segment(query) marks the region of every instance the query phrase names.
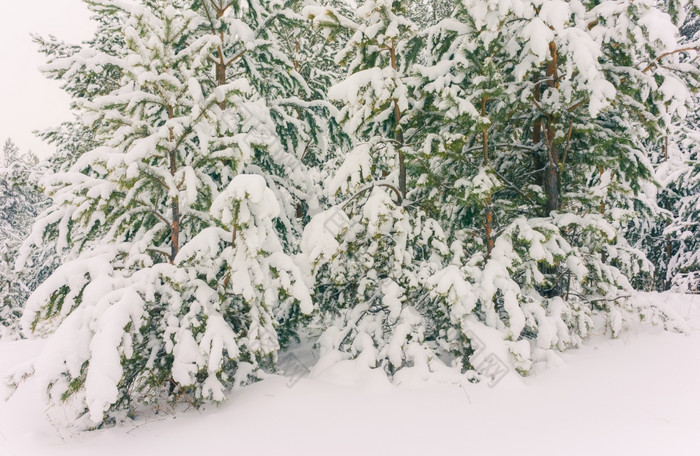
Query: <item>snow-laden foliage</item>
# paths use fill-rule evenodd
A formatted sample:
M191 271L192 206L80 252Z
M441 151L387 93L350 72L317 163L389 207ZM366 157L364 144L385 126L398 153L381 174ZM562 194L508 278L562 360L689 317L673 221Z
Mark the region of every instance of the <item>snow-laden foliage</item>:
M229 0L225 1L204 0L193 3L192 7L203 19L199 32L219 38L220 42L207 57L214 65L214 84L221 85L243 73L265 101L265 111L253 113L253 121L269 118L271 122L260 122L262 129L270 132L278 141L267 146L271 153L267 156L256 156L253 164L280 178L269 181L270 187L284 203L278 225L286 247L294 249L303 228L302 224L305 215L318 209L317 190L314 184L318 174L305 165L315 165L333 155L332 142L343 141L337 124L328 121L334 109L325 99L325 86L334 73L315 55L324 55L325 42L323 36L306 33L310 24L297 12L304 6L300 1L280 2L272 0L254 1Z
M696 158L688 167L680 181L685 187L685 195L680 198L677 207L677 217L665 232L677 240L678 246L668 266L668 278L672 288L677 291L698 293L700 289L700 221L700 205L698 195L700 195L700 166Z
M340 17L334 10L309 9L317 25L336 27L346 26L353 32L350 40L335 58L339 63L348 65L348 77L329 89L329 97L342 105L338 117L348 135L355 139L355 144L333 176L326 183L326 191L340 203L312 219L305 232L302 250L315 278L315 297L319 310L315 324L320 331L319 342L323 354L339 351L351 357L357 357L369 366L382 368L391 376L404 367L415 367L427 373L439 366L437 336L440 329L430 319L432 296L428 279L443 263L449 252L441 228L418 208L406 206L406 157L412 153L403 136L404 118L409 109L406 76L415 54L412 50L412 39L417 29L398 2L378 0L365 2L356 12L355 21Z
M346 359L381 370L398 383L414 374L457 382L476 379L483 346L523 375L555 351L577 346L595 330L616 337L636 319L684 330L684 324L657 302L634 299L634 288L668 287L695 291L700 281L697 106L699 38L697 1L427 0L306 1L246 0L88 0L99 22L95 38L81 46L36 38L49 63L42 69L72 96L76 119L41 134L61 152L42 184L53 200L19 251L18 273L30 272L43 251L57 252L61 266L30 295L22 320L26 332L50 336L49 350L11 382L33 373L46 384L53 401L66 401L93 424L148 402L222 400L227 389L244 384L275 364L278 351L306 331L314 335L326 363Z
M421 215L397 206L388 192L376 186L350 212L350 218L338 206L313 218L305 231L302 247L307 259L312 265L316 285L315 298L320 309L314 325L321 330L319 341L322 354L341 352L353 357L359 357L369 367L379 367L392 375L405 366L417 367L422 371L429 372L438 361L435 328L427 317L433 302L428 281L430 277L441 265L449 251L444 242L444 235L435 222Z
M391 374L402 365L411 365L405 344L402 357L387 358L392 334L382 313L391 307L379 304L390 290L374 277L400 284L379 262L381 258L391 265L401 255L382 256L382 239L391 232L389 245L406 245L405 273L422 278L419 292L401 284L397 293L422 318L415 323L428 328L411 337L437 353L449 353L468 370L472 351L470 330L476 322L499 331L515 368L526 372L543 351L579 345L600 318L614 337L632 320L642 318L678 329L683 326L663 309L629 300L633 286L646 283L655 270L637 241L664 211L657 206L650 154L654 137L693 108L689 87L695 67L685 57L698 51L680 42L676 22L655 2L455 1L455 14L422 31L405 16L405 5L390 1L367 1L357 11L352 21L331 10L306 9L318 27L345 27L354 33L335 59L350 66L347 78L329 90L330 99L340 102L339 119L357 144L326 185L331 195L345 194L349 201L326 212L307 228L317 239L320 221L343 226L324 247L306 245L305 253L314 252L317 299L331 326L321 338L321 345L359 356L367 350L370 364L381 365ZM402 244L402 233L421 232L424 219L439 239L421 251L415 234ZM374 227L362 204L373 203L369 211L376 212L392 198L397 208L384 208L388 228ZM350 308L347 297L356 295L357 279L368 287ZM414 228L400 228L405 213ZM366 255L360 244L371 240ZM415 11L425 7L417 3L409 5ZM371 314L373 324L361 324ZM343 265L334 259L343 254Z
M690 52L682 55L685 73L694 76L693 105L684 119L680 119L668 127L662 140L657 142L656 152L652 160L657 163L656 174L660 187L657 198L663 211L656 220L645 239L644 247L649 251L649 255L657 266L657 286L663 289L671 288L680 291L697 293L700 286L700 234L698 222L700 214L697 198L700 191L700 173L698 145L700 141L697 90L700 85L699 54ZM674 2L672 11L675 22L681 27L682 35L681 46L689 50L700 43L700 5L689 2Z
M38 186L39 177L48 170L46 163L39 164L37 159L31 154L21 154L18 147L8 138L2 150L3 165L0 169L0 337L18 337L18 322L22 312L22 308L28 296L55 266L56 259L49 249L44 247L37 249L32 258L32 267L21 271L15 270L15 261L20 246L39 212L46 205L46 200Z
M662 238L664 242L664 251L667 255L666 282L672 289L683 292L692 292L697 293L700 288L700 135L698 129L698 115L694 114L676 130L669 152L669 157L659 166L658 174L666 190L672 196L669 200L672 218L666 220Z
M422 29L433 25L445 18L450 17L455 7L455 2L452 0L413 0L406 2L409 18L412 20Z
M265 101L244 76L210 87L208 58L221 43L218 35L199 33L206 22L198 12L177 7L176 2L160 2L158 8L118 2L91 2L96 13L116 15L125 47L113 54L89 47L50 64L55 68L118 67L122 75L119 86L107 94L76 101L82 113L81 121L92 129L100 146L79 156L66 171L47 176L43 182L54 203L40 216L24 246L19 265L46 234L56 239L66 261L30 296L21 321L27 334L51 335L48 347L31 369L47 386L53 402L68 401L76 417L85 414L86 423L100 424L106 415L162 400L223 401L226 389L249 382L264 365L273 365L282 341L294 334L293 324L300 314L312 311L310 297L297 266L286 253L275 226L283 212L294 213L288 200L280 200L274 181L290 185L255 162L255 158L276 154L272 162L286 152L272 149L278 142ZM277 334L278 321L285 325L284 337Z
M651 183L652 169L646 155L645 140L676 115L684 115L690 105L687 89L677 76L686 68L676 55L677 31L666 15L653 4L636 2L628 8L570 2L500 2L473 1L460 3L456 15L429 29L423 36L427 45L415 73L406 70L416 58L416 28L402 16L395 15L395 2L366 2L358 12L360 25L339 60L350 61L350 77L330 90L330 96L343 102L340 116L348 132L363 140L330 182L330 192L343 187L359 192L368 179L393 190L399 203L407 195L435 214L450 237L465 251L461 282L465 291L462 304L487 325L501 330L508 341L532 340L533 347L548 349L579 345L596 314L605 315L613 335L618 335L626 319L654 316L654 320L674 323L662 310L636 306L627 301L632 279L651 272L653 268L642 252L626 243L627 224L644 204L657 213L655 203L642 192L644 180ZM530 354L521 347L514 351L517 366L526 371ZM634 33L628 35L621 24L637 24ZM450 320L451 329L465 327L458 319Z
M486 325L499 329L508 341L529 341L533 349L563 348L578 345L598 315L605 319L612 334L616 336L630 319L645 318L675 327L679 325L664 310L630 302L631 285L654 272L643 251L629 244L627 238L642 235L629 229L631 222L659 215L653 191L653 170L649 158L648 139L691 109L692 102L686 79L693 67L684 62L682 47L675 24L655 2L499 2L467 0L458 3L455 15L424 31L425 47L423 63L415 68L420 81L412 93L424 116L413 137L423 143L417 191L446 231L465 251L461 280L476 289L475 312ZM527 350L514 351L514 364L527 367ZM464 300L472 305L473 295L466 292Z

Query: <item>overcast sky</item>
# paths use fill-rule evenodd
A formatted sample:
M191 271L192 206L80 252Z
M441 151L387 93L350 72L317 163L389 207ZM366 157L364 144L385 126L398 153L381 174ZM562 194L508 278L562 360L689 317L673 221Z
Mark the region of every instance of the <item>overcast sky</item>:
M35 33L42 35L52 34L69 42L79 42L90 37L93 27L89 19L89 12L80 0L0 0L0 141L4 142L7 137L11 137L22 150L30 149L43 158L52 153L52 148L41 141L32 134L32 130L43 129L70 118L68 97L62 93L56 82L45 79L38 70L43 61L31 39L30 34Z

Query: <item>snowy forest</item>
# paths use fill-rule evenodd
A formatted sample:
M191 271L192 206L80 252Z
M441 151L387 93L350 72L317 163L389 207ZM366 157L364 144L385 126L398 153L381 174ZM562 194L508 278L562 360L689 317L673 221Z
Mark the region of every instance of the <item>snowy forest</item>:
M399 384L418 378L456 385L496 382L501 368L529 377L537 364L583 344L593 333L616 339L640 322L680 333L690 331L687 322L660 300L640 299L638 292L700 292L700 0L85 0L97 25L93 38L83 43L66 43L59 37L34 35L35 47L46 59L40 71L70 95L73 120L38 133L57 153L43 161L6 140L0 156L0 339L47 339L41 353L3 380L9 395L30 380L40 383L46 401L80 429L104 428L173 403L197 408L235 396L240 388L276 374L315 367L288 354L297 346L310 347L319 366L351 360ZM495 356L483 361L484 345Z

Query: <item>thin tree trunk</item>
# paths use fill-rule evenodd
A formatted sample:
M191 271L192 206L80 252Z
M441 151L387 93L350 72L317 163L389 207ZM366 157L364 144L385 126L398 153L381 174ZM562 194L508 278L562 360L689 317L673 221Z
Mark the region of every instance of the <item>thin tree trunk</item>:
M548 164L546 168L544 184L544 189L546 196L545 215L550 215L555 211L560 210L560 180L559 159L558 152L553 143L548 154L550 155ZM554 136L553 129L550 127L547 134L549 137L551 142Z
M180 237L180 221L179 198L177 194L171 198L172 225L171 226L171 255L170 262L174 263L176 257L179 251ZM171 175L175 176L178 170L177 163L177 150L172 150L168 152L170 171ZM174 119L174 108L168 105L167 112L169 119ZM171 127L169 134L169 140L171 144L174 142L174 133Z
M227 65L225 59L223 50L224 40L223 31L219 32L220 43L217 47L218 57L219 55L219 60L216 64L216 76L217 86L222 86L227 83L227 79L226 75ZM217 14L217 19L221 19L225 13L225 9L218 6L216 10ZM226 109L226 101L224 100L218 104L222 110Z
M484 210L485 214L485 238L487 250L487 258L490 257L494 246L493 231L493 217L492 192L489 192ZM489 164L488 137L488 130L487 126L484 126L482 131L483 149L483 166L487 167ZM481 104L481 111L482 117L486 117L486 99L482 97Z
M606 211L606 204L604 196L603 199L600 204L599 207L599 211L601 215L605 215ZM604 250L601 254L601 261L606 264L607 259L607 255L605 251ZM599 172L600 176L602 176L604 172L604 170L603 165L599 166Z
M535 184L543 188L544 186L544 169L546 165L542 158L538 149L533 149L533 165L535 170L534 175ZM536 146L542 142L542 121L540 116L538 115L533 122L532 139L533 145ZM541 91L539 85L535 85L534 92L534 99L538 104L541 99Z
M554 212L559 210L561 206L561 173L562 161L559 149L555 143L555 135L554 116L550 112L546 116L546 130L544 134L547 151L547 163L545 167L543 179L543 187L546 197L544 216L550 216ZM563 296L565 287L560 274L560 266L558 262L550 266L544 266L543 271L552 278L551 288L543 293L547 297ZM550 41L549 47L551 58L547 65L546 72L549 79L548 84L550 88L558 88L558 58L556 44Z
M217 48L218 60L215 61L215 70L216 84L219 88L227 83L227 76L226 74L229 63L226 62L223 48L224 44L224 34L221 30L218 34L220 42ZM217 19L221 19L231 4L224 6L223 2L218 4L212 1L210 4L215 8ZM237 236L237 229L233 227L231 240L232 246L235 247ZM224 100L218 104L221 110L225 110L227 106L226 100ZM211 24L212 29L211 30L213 35L218 35L214 27L214 23L209 17ZM208 16L209 16L209 11L208 6L205 6L205 10ZM229 278L227 278L226 285L228 285Z
M600 214L603 215L606 213L606 204L605 199L604 197L600 204L599 209ZM604 169L602 165L600 165L599 168L599 172L600 176L602 176L604 172Z
M667 263L670 261L673 253L672 243L671 240L670 235L666 235L665 242L665 250ZM664 138L664 160L668 162L668 148L669 146L667 134ZM663 283L663 288L666 290L670 289L670 282L665 277ZM666 210L671 211L670 200L666 199L665 205ZM666 228L671 224L671 220L666 220Z
M551 215L551 213L560 209L561 203L560 193L561 189L561 185L560 181L561 177L561 161L560 152L554 141L555 139L555 129L553 123L553 118L549 114L546 134L547 138L548 160L544 181L544 189L546 196L545 215ZM551 80L547 83L552 87L558 87L558 58L556 44L552 41L549 45L551 59L547 66L547 75Z
M396 141L398 144L399 168L399 191L401 195L402 202L405 199L407 191L407 182L406 172L405 155L403 150L404 140L401 124L402 114L397 100L395 98L394 103L394 107L396 131ZM393 41L390 50L391 65L394 71L398 71L398 68L395 43L394 45Z
M171 240L171 261L173 263L179 251L180 235L180 221L179 198L178 196L174 196L171 201L172 217ZM174 176L177 170L176 159L176 152L172 150L169 154L171 173Z

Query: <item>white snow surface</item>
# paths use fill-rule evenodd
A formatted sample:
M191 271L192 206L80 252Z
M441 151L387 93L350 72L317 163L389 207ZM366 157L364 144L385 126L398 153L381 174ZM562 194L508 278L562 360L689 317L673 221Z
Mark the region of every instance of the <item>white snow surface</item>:
M491 389L484 382L457 387L426 382L406 376L398 386L392 386L380 370L368 369L360 360L350 361L331 355L317 362L312 351L305 344L293 350L295 366L288 367L286 376L271 375L264 380L231 394L222 407L208 406L199 411L183 409L173 414L148 412L113 428L81 433L60 425L60 417L45 412L44 394L30 378L7 402L0 402L0 456L95 455L100 456L154 454L180 455L239 454L274 455L421 455L433 454L517 455L700 455L700 296L639 293L634 299L665 301L686 319L691 331L684 335L645 325L635 326L616 339L595 333L581 348L556 355L551 352L535 365L534 374L523 379L511 371ZM0 343L0 377L38 356L44 343L39 339Z

